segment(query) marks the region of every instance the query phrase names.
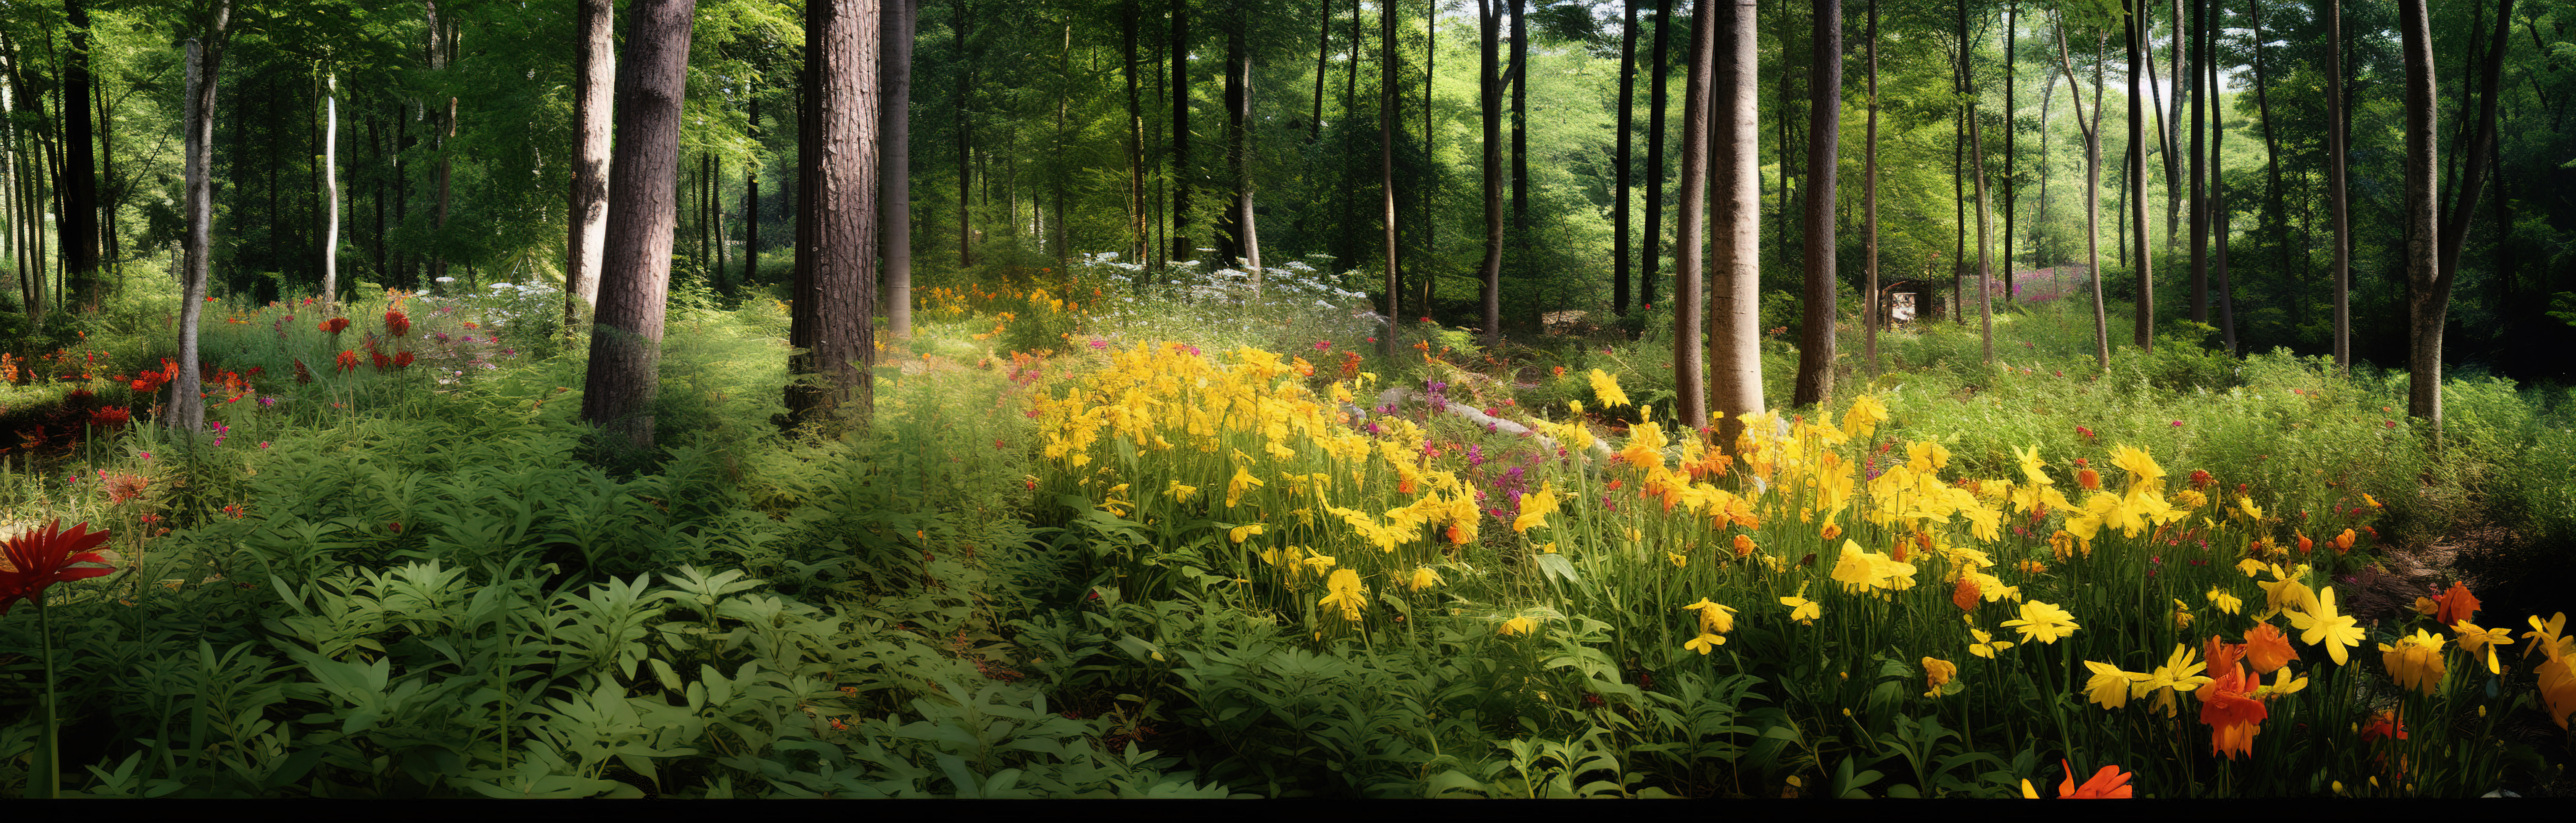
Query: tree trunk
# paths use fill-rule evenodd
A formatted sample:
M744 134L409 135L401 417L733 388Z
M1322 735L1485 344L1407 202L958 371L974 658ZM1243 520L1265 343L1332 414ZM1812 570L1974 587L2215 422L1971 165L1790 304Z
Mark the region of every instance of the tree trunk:
M186 135L186 227L178 342L179 375L171 387L165 420L169 428L190 432L204 430L204 406L201 390L199 327L208 286L213 214L211 185L212 143L217 82L231 9L231 0L213 0L200 31L201 38L187 41L184 120Z
M2257 223L2262 236L2274 245L2277 253L2276 269L2272 274L2276 279L2287 277L2290 273L2292 243L2285 237L2288 221L2284 204L2280 165L2280 140L2276 132L2268 102L2268 84L2263 61L2263 33L2260 0L2253 0L2249 5L2252 47L2252 68L2258 105L2258 115L2263 130L2266 153L2267 185L2264 218ZM2304 288L2286 291L2301 296L2291 301L2294 327L2305 326L2307 307L2310 303ZM2305 249L2305 243L2299 243L2298 248Z
M1867 82L1869 95L1864 180L1864 227L1866 254L1864 289L1862 293L1862 321L1868 374L1874 378L1880 373L1876 337L1883 313L1881 305L1878 250L1879 243L1877 197L1878 167L1877 159L1879 110L1878 91L1878 1L1869 0L1867 31L1868 71ZM2007 235L2011 234L2008 219Z
M1320 140L1325 83L1328 74L1329 38L1331 30L1333 0L1319 0L1319 31L1315 77L1309 125L1308 143L1312 144ZM1132 30L1132 18L1129 26ZM1130 10L1132 16L1132 4Z
M599 300L593 326L581 419L599 427L608 441L647 451L654 446L654 403L659 381L658 368L675 231L675 189L678 177L680 117L695 0L639 0L630 7L631 23L625 47L630 57L618 69L614 103L617 139L614 151ZM802 199L811 203L818 192L806 187ZM799 293L797 306L809 302Z
M2107 327L2107 319L2100 271L2099 228L2100 173L2101 169L2100 133L2104 66L2101 52L2105 35L2097 37L2093 114L2089 121L2085 114L2082 92L2067 51L2062 17L2055 28L2059 66L2068 80L2078 128L2083 134L2086 146L2086 186L2088 277L2091 281L2098 367L2107 373L2110 354Z
M2232 301L2232 282L2228 260L2228 248L2232 227L2224 196L2224 183L2220 161L2223 157L2224 111L2216 91L2220 88L2216 58L2216 33L2221 23L2213 13L2206 54L2210 58L2203 79L2211 91L2210 166L2208 217L2215 248L2212 263L2215 272L2220 327L2224 348L2231 353L2237 352L2237 329L2234 319Z
M1675 249L1674 320L1675 413L1681 426L1696 428L1708 425L1702 299L1705 293L1702 253L1711 143L1713 71L1718 60L1714 5L1730 0L1695 0L1693 12L1693 35L1684 93L1682 150Z
M744 199L745 229L746 234L740 282L748 287L758 285L757 260L759 255L760 197L759 192L760 170L758 166L746 165L746 191ZM748 98L748 121L747 136L757 143L762 138L759 111L760 96L756 85L752 85Z
M2135 342L2142 350L2153 351L2153 270L2150 256L2146 188L2146 172L2144 91L2140 79L2145 71L2140 48L2147 36L2143 17L2137 13L2138 0L2124 0L2127 20L2127 52L2129 71L2129 151L2126 193L2134 228L2129 233L2136 282L2135 303Z
M62 110L66 127L65 166L59 178L64 208L58 222L60 255L67 288L56 296L68 307L77 299L95 308L99 299L96 279L99 267L98 177L93 149L93 125L90 103L93 84L90 62L90 21L84 0L64 0L70 48L63 66Z
M1840 0L1815 0L1812 6L1810 116L1804 235L1805 291L1799 372L1792 404L1798 406L1820 406L1828 402L1833 391L1837 284L1836 189L1842 67ZM1981 212L1983 186L1980 178Z
M1229 104L1232 124L1228 134L1232 144L1229 151L1236 191L1234 206L1237 243L1243 262L1254 279L1254 294L1259 297L1264 275L1255 216L1256 196L1253 174L1252 141L1250 131L1254 124L1252 112L1252 52L1246 42L1245 30L1251 23L1247 14L1234 28L1229 37L1230 67L1235 79ZM1392 100L1392 54L1388 58L1389 88L1384 93ZM1386 113L1391 119L1393 112L1391 101Z
M1197 254L1188 233L1191 191L1195 182L1195 175L1190 165L1189 80L1187 57L1190 43L1188 31L1188 0L1172 0L1171 10L1172 24L1169 53L1172 74L1171 97L1171 126L1173 161L1171 173L1173 179L1171 221L1172 228L1170 260L1175 262L1192 258Z
M2192 321L2208 323L2208 238L2210 214L2207 198L2206 179L2215 176L2215 158L2203 151L2204 107L2218 99L2217 88L2201 83L2206 67L2212 63L2210 28L2207 24L2207 0L2192 0L2194 65L2191 96L2190 221L2190 314ZM2218 113L2210 106L2213 121Z
M1650 84L1646 201L1642 238L1644 246L1640 272L1642 305L1650 307L1655 301L1662 242L1665 154L1669 27L1673 0L1657 0L1656 28L1653 44L1653 73Z
M1381 0L1380 28L1381 62L1380 115L1379 121L1380 171L1384 266L1384 283L1391 312L1398 307L1400 287L1398 266L1396 192L1392 172L1395 143L1397 111L1395 92L1397 88L1394 7L1392 0ZM1490 325L1487 331L1488 347L1499 345L1499 331ZM1245 224L1249 229L1251 222L1248 181L1245 208ZM1247 54L1245 64L1248 75L1249 58ZM1391 332L1387 338L1391 342L1394 336Z
M877 249L882 258L885 310L889 323L889 335L900 341L912 335L912 267L910 193L909 103L912 84L911 61L920 0L875 0L880 7L881 88L875 102L879 121L876 134L881 138L878 178L879 190L875 199Z
M325 123L322 158L322 183L324 191L326 218L321 251L322 293L337 297L338 268L337 257L340 229L340 196L337 172L336 76L326 78Z
M1630 194L1632 163L1632 141L1635 76L1635 41L1638 6L1637 0L1624 0L1617 125L1617 134L1615 142L1613 223L1614 313L1622 317L1627 314L1631 295L1630 254Z
M1971 172L1976 184L1976 195L1981 332L1983 362L1992 363L1992 230L1989 203L1989 185L1982 142L1982 128L1978 110L1981 94L1973 78L1973 62L1963 40L1962 75L1968 110L1969 150L1974 159ZM1966 31L1966 3L1958 4L1961 31Z
M1138 33L1141 11L1136 0L1126 0L1122 20L1123 73L1126 85L1127 122L1122 130L1126 145L1129 170L1126 231L1130 235L1127 250L1128 259L1135 264L1147 264L1148 252L1144 154L1145 136L1141 102L1138 62ZM909 36L900 47L889 44L889 49L900 48L908 55L910 47ZM1318 86L1318 106L1320 110L1321 69L1319 65ZM1137 282L1143 282L1141 271Z
M2509 28L2514 0L2501 0L2491 43L2486 50L2482 72L2482 90L2476 122L2471 125L2477 130L2464 148L2465 166L2458 193L2445 212L2440 228L2437 262L2444 283L2455 280L2469 224L2483 187L2497 139L2498 102L2502 61L2510 45Z
M2430 22L2425 0L2400 0L2400 30L2406 78L2404 134L2406 150L2403 218L2410 326L2409 387L2409 415L2427 421L2438 447L2442 425L2441 383L2443 334L2454 271L2438 265L2438 198L2434 177L2434 159L2436 155L2435 88Z
M960 270L972 266L972 233L970 211L973 194L973 171L970 124L968 115L972 73L971 68L962 68L958 73L956 130L958 181L958 253ZM969 67L968 35L971 29L969 8L965 0L957 0L952 25L955 35L956 56L961 67ZM803 237L804 223L799 221L800 245ZM800 181L806 180L800 167ZM1176 7L1183 0L1175 0Z
M1512 0L1511 41L1511 65L1506 78L1512 90L1511 165L1511 196L1512 202L1511 229L1516 247L1526 253L1529 244L1527 140L1527 87L1530 80L1527 18L1528 0ZM1515 262L1515 267L1528 275L1526 259Z
M2328 179L2333 239L2330 275L2334 282L2334 318L2332 351L2338 374L2349 375L2351 361L2349 285L2350 244L2349 205L2346 176L2347 153L2342 111L2344 78L2340 58L2342 43L2340 0L2327 0L2323 14L2328 20L2328 40L2326 58L2326 108L2328 124Z
M1484 255L1480 270L1482 323L1489 345L1498 335L1500 323L1499 291L1504 235L1502 192L1501 78L1499 70L1502 0L1479 0L1480 27L1483 38L1480 67L1480 113L1483 127L1482 168L1485 234ZM1390 323L1401 322L1391 295L1389 303ZM1394 337L1391 328L1387 344L1391 353Z
M2007 8L2005 31L2006 78L2005 99L2005 173L2002 180L2003 228L2001 235L2005 290L2008 306L2017 301L2017 292L2014 283L2015 256L2013 252L2016 206L2017 182L2016 172L2018 123L2015 96L2017 81L2015 50L2017 43L2017 20L2018 4Z

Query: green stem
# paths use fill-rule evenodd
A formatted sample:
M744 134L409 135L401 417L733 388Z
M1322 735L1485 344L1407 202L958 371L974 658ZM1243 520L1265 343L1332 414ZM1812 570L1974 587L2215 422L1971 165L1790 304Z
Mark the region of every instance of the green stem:
M60 774L58 736L59 719L58 694L55 687L57 674L51 641L49 613L40 590L29 598L37 610L45 676L45 721L41 775L30 775L30 789L41 787L43 799L54 799L60 797Z

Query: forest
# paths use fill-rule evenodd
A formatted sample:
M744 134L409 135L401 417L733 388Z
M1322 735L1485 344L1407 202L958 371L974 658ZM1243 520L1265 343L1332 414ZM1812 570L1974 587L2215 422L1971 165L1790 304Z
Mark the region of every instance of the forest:
M0 797L1961 797L2567 797L2576 665L2559 575L2576 529L2576 229L2576 4L2551 0L1473 0L569 0L11 0L0 7L0 749Z

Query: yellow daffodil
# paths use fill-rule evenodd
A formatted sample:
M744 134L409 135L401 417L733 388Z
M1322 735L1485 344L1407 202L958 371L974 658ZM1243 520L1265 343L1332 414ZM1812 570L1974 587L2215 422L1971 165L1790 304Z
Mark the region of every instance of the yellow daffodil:
M2500 662L2495 650L2495 646L2512 644L2512 635L2509 629L2504 628L2488 629L2479 627L2464 619L2454 623L2450 628L2457 634L2456 642L2462 650L2470 654L2473 659L2483 656L2490 673L2500 675Z
M2413 635L2400 637L2396 645L2378 644L2387 671L2400 688L2413 688L2428 697L2438 688L2447 671L2447 659L2442 652L2444 640L2424 629L2417 629Z
M2214 586L2204 595L2208 602L2215 608L2227 614L2234 615L2239 614L2243 604L2241 599L2219 587Z
M1821 618L1820 604L1802 597L1807 585L1803 580L1796 595L1778 598L1781 604L1792 608L1789 619L1800 621L1801 625L1812 625L1812 621Z
M1227 496L1227 507L1232 508L1238 505L1244 492L1249 488L1265 486L1266 482L1257 478L1241 466L1237 466L1234 476L1229 480Z
M1996 654L2017 644L2013 641L2005 640L1995 640L1989 633L1971 627L1970 631L1974 641L1970 646L1970 652L1975 656L1990 659L1996 659Z
M1945 684L1951 682L1957 675L1957 666L1951 662L1926 656L1920 659L1926 673L1928 689L1924 697L1937 697Z
M1723 645L1726 641L1726 637L1716 634L1702 633L1684 644L1686 649L1696 651L1702 655L1707 655L1717 647Z
M1598 368L1590 371L1590 384L1596 397L1600 399L1605 408L1631 405L1629 398L1623 392L1613 377Z
M2318 596L2312 611L2291 611L2289 616L2294 626L2302 630L2301 641L2310 646L2324 645L2337 665L2348 665L2350 648L2358 646L2366 634L2353 616L2337 614L2333 587L2326 587Z
M2212 678L2198 674L2208 665L2198 660L2196 651L2186 644L2178 644L2164 666L2159 667L2146 677L2137 681L2132 687L2133 697L2145 697L2151 694L2157 697L2153 709L2163 711L2168 718L2175 716L2177 710L2175 694L2195 691L2202 685L2212 682Z
M1505 636L1522 635L1528 635L1534 632L1538 625L1536 620L1525 616L1512 618L1500 624L1498 628L1498 634Z
M1417 592L1427 588L1442 585L1444 581L1431 566L1421 566L1413 573L1410 584L1412 590Z
M2551 619L2544 621L2535 614L2528 618L2528 624L2533 630L2520 635L2534 641L2525 648L2525 658L2535 651L2543 652L2548 659L2556 660L2570 657L2570 651L2576 651L2576 637L2561 636L2568 618L2564 612L2554 614Z
M2002 622L2002 626L2016 628L2024 640L2053 644L2056 640L2068 637L2081 626L2074 622L2071 614L2054 605L2036 601L2024 602L2019 609L2020 619Z
M2088 660L2083 662L2093 673L2085 685L2088 700L2107 709L2123 708L2132 695L2133 689L2132 684L2148 679L2150 675L2124 671L2113 665Z
M1338 606L1344 619L1351 622L1360 622L1366 604L1360 579L1356 571L1349 569L1338 569L1331 574L1327 582L1329 594L1317 603L1323 606Z
M1891 420L1888 410L1873 395L1863 395L1855 399L1843 418L1841 429L1852 437L1869 438L1877 424Z

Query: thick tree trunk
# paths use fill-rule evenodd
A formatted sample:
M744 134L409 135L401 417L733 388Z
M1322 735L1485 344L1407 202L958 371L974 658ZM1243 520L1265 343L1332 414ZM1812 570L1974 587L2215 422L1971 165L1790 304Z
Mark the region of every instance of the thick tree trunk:
M875 359L872 303L877 294L876 260L879 154L880 56L884 31L879 0L817 0L807 10L806 120L810 140L800 147L799 166L807 182L800 203L800 223L809 227L796 256L796 280L791 307L790 345L803 352L790 358L790 373L801 379L787 389L786 404L791 421L810 425L831 414L847 425L866 426L874 402L870 363Z
M1673 0L1657 0L1656 29L1653 44L1653 72L1650 84L1646 200L1643 235L1644 245L1640 274L1642 304L1649 307L1655 302L1662 243L1665 160L1665 149L1669 31Z
M1681 426L1696 428L1708 425L1702 298L1705 293L1702 250L1707 197L1711 140L1713 72L1718 60L1714 5L1728 0L1695 0L1693 12L1693 35L1684 93L1682 150L1675 249L1674 330L1675 412Z
M2328 180L2333 238L2331 276L2334 282L2334 318L2332 350L2338 374L2349 374L2351 358L2349 287L2350 244L2349 205L2346 176L2347 153L2342 111L2344 78L2340 57L2342 45L2341 0L2327 0L2321 14L2328 20L2328 38L2325 69L2328 130Z
M1173 161L1171 173L1173 178L1171 222L1172 227L1170 260L1175 262L1195 258L1196 252L1188 233L1191 192L1196 180L1190 164L1189 75L1187 60L1190 43L1188 28L1188 0L1172 0L1171 10L1172 24L1169 53L1171 68L1171 126Z
M638 0L631 7L630 33L624 45L630 57L617 71L614 106L617 132L599 300L593 326L581 419L601 428L603 436L645 451L654 447L654 403L675 229L675 193L678 175L680 117L695 0ZM807 188L802 198L811 202L817 193ZM797 305L806 304L806 295L798 294Z
M1480 267L1482 323L1489 342L1498 334L1500 323L1500 275L1504 236L1502 193L1501 77L1499 72L1502 0L1479 0L1480 27L1483 38L1480 67L1480 110L1482 125L1482 183L1485 231L1484 256ZM1389 298L1390 322L1400 322L1393 299ZM1391 333L1387 338L1391 352L1394 338Z
M891 336L901 341L912 335L912 229L910 207L909 103L912 84L912 46L918 19L919 0L875 0L880 6L881 87L877 100L878 134L882 141L879 159L879 190L875 199L877 248L882 258L885 310Z
M1866 254L1864 288L1862 294L1862 321L1868 374L1874 378L1880 373L1876 336L1884 310L1881 306L1878 248L1879 240L1877 198L1878 167L1877 158L1879 109L1878 90L1878 1L1869 0L1866 38L1868 57L1868 116L1865 152L1864 193L1864 227Z
M60 255L67 288L57 296L67 308L77 300L96 307L99 297L96 280L99 267L98 182L90 102L94 87L90 65L90 20L84 0L64 0L70 48L63 62L62 110L65 123L65 164L60 179L63 207L58 223Z
M2143 17L2136 12L2139 0L2124 0L2127 22L2127 52L2129 71L2129 131L2127 199L2134 229L2129 233L2136 282L2135 301L2135 342L2142 350L2153 351L2153 268L2150 254L2146 189L2145 92L2141 80L2145 72L2140 48L2147 36Z
M185 59L187 72L184 102L186 218L178 349L179 375L171 387L165 426L192 433L204 429L204 405L201 393L199 328L208 285L213 214L211 182L212 146L216 90L231 8L231 0L214 0L201 30L201 38L188 41Z
M1841 0L1814 0L1811 40L1812 66L1807 182L1805 196L1805 292L1799 372L1792 404L1798 406L1819 406L1829 401L1834 385L1837 308L1837 160L1839 144L1842 65ZM1980 176L1980 208L1982 213L1984 186Z
M2430 22L2425 0L2400 0L2400 31L2406 78L2404 134L2406 150L2403 218L2410 326L2409 379L2409 415L2427 421L2438 446L2442 424L2441 382L2442 368L2442 342L2453 271L2438 265L2439 223L2433 160L2436 156L2435 89Z

